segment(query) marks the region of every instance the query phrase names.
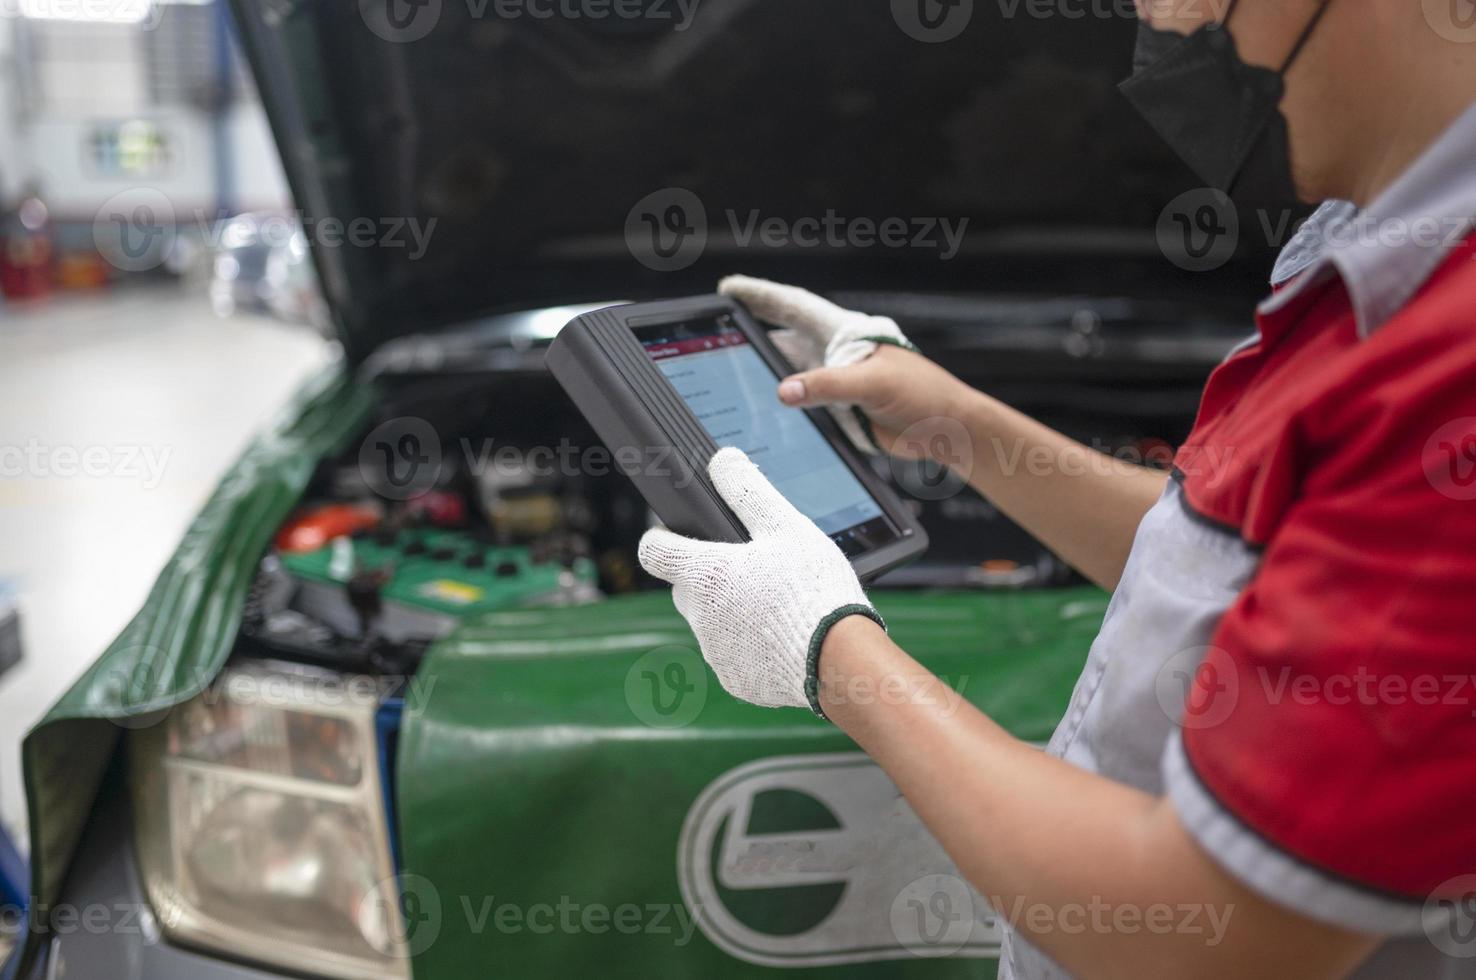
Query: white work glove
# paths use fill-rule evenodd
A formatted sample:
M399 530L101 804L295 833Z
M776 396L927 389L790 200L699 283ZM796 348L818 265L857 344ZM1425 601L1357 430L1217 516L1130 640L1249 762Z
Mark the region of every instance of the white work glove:
M639 560L647 572L672 584L675 606L692 627L704 656L727 691L738 698L766 707L809 707L820 716L817 675L820 646L832 625L850 615L864 615L886 628L866 597L852 566L834 542L784 498L740 449L724 448L713 457L708 472L716 489L745 527L752 540L743 544L693 540L661 527L648 530L639 546Z
M867 359L884 343L916 351L893 319L846 310L815 294L800 288L736 274L719 281L719 292L741 302L755 317L783 328L770 334L771 340L800 372L822 367L845 367ZM843 431L861 451L879 455L864 414L852 404L833 404L828 407Z

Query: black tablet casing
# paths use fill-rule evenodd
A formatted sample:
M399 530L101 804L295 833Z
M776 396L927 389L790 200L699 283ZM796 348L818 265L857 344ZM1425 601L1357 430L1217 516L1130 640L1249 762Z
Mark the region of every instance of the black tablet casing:
M713 295L685 299L613 307L580 315L565 326L547 350L546 365L610 451L616 468L631 478L656 515L675 532L700 539L733 542L749 540L741 524L724 503L708 477L707 467L718 447L645 350L633 331L637 328L728 314L778 376L792 370L762 329L736 301ZM851 558L858 575L867 579L920 556L927 548L927 535L893 490L870 469L826 411L806 412L899 531L899 539Z

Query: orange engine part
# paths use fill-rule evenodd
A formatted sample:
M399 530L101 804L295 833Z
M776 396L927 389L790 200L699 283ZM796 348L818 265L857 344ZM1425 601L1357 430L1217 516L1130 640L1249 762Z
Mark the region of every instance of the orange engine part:
M276 546L279 550L292 553L311 552L323 547L334 538L351 534L358 530L375 527L381 520L378 510L369 506L346 504L332 504L313 509L291 520L280 529L276 538Z

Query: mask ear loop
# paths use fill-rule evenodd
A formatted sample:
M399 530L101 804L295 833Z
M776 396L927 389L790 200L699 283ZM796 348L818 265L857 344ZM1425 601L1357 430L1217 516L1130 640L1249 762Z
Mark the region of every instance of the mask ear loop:
M1325 0L1319 7L1297 40L1292 50L1279 69L1278 74L1284 76L1309 40L1313 32L1331 5L1331 0Z
M1320 5L1296 41L1291 51L1276 74L1284 76L1301 52L1324 15L1331 6L1331 0L1325 0ZM1221 29L1228 29L1229 22L1240 0L1230 0L1223 17L1216 26Z

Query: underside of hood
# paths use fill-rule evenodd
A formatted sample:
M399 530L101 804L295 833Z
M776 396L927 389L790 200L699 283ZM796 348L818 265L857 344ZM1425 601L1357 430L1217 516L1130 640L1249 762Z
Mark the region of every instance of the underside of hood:
M237 22L277 139L329 303L355 360L389 339L516 307L706 291L725 272L782 274L816 287L975 290L1019 285L1047 254L1084 254L1168 266L1154 246L1153 226L1165 202L1194 182L1118 95L1115 84L1127 73L1135 25L1131 5L836 0L370 0L329 4L295 0L232 0Z

